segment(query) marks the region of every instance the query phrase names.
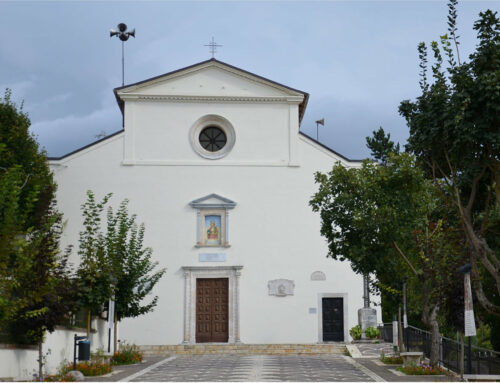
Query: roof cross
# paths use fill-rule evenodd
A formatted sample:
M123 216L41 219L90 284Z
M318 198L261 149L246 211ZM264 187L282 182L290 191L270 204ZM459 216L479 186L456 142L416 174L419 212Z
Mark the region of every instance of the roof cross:
M217 51L217 47L222 47L222 45L218 45L215 41L213 36L211 42L208 42L210 43L203 46L208 46L211 54L212 54L212 58L214 58Z

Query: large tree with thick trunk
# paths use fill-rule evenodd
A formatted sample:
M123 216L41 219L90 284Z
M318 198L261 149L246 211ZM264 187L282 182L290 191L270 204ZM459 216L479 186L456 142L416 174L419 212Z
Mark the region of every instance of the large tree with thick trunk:
M454 209L469 250L475 296L483 308L492 314L500 316L500 247L497 239L500 233L500 23L496 12L488 10L479 14L479 19L474 25L478 39L478 44L474 53L470 55L468 62L460 62L455 22L456 16L456 0L450 1L449 34L441 37L441 47L435 41L431 45L434 63L430 66L432 75L428 77L428 51L424 42L419 45L421 76L421 95L414 101L404 100L400 106L400 112L405 118L410 129L407 149L415 155L419 164L434 181L444 197ZM487 291L484 284L487 279L495 288ZM445 67L443 55L447 62Z

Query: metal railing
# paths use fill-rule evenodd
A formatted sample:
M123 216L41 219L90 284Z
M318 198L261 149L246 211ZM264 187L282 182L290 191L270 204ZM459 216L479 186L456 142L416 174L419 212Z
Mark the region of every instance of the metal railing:
M466 343L464 353L464 369L466 374L485 375L500 375L500 352L493 351L488 349L470 345ZM431 333L427 331L411 326L404 331L404 343L408 351L421 351L426 357L430 357L431 343ZM450 338L441 337L440 341L439 362L445 367L458 373L460 369L460 343ZM392 342L392 323L386 323L380 328L383 340L387 342Z

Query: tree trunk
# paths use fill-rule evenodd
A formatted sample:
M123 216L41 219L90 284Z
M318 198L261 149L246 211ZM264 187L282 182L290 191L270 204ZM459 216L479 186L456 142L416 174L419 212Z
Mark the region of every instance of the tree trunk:
M404 342L402 326L401 319L401 307L399 304L398 309L398 345L401 353L402 352L406 352L406 350Z
M115 305L114 322L114 327L113 325L114 334L113 339L114 343L114 347L113 349L115 354L117 351L117 315L116 307Z
M90 339L91 325L91 311L92 310L88 309L87 314L87 339Z
M461 381L463 381L464 369L464 336L463 332L460 332L460 375Z
M38 363L39 371L38 373L39 377L39 381L43 381L44 380L43 371L43 348L42 350L43 344L43 337L42 340L39 341L38 346Z
M437 304L432 311L430 318L431 332L431 344L430 361L430 365L433 367L437 367L439 364L440 338L439 326L437 318L437 315L439 308Z

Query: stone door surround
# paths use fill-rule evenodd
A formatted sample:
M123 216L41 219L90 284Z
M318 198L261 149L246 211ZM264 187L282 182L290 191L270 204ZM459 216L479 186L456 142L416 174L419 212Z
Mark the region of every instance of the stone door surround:
M239 312L239 279L243 266L183 266L182 269L184 273L185 281L184 310L184 331L183 344L196 344L196 278L228 278L229 282L228 311L228 343L240 343Z

